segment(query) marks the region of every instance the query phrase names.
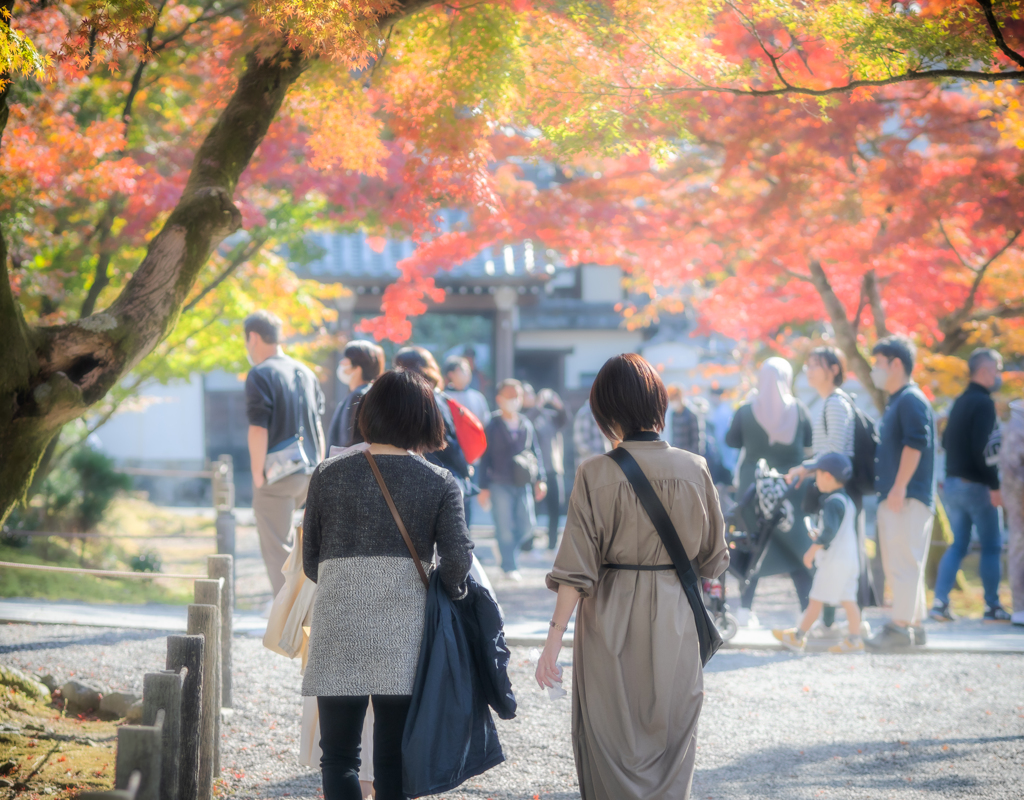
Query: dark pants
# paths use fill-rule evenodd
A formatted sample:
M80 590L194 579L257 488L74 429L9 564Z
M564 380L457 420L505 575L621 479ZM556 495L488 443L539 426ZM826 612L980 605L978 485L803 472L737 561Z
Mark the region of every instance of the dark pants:
M547 489L547 494L544 501L546 511L548 518L548 548L552 550L556 548L558 540L560 512L564 490L563 475L552 474L548 476Z
M979 571L983 585L986 607L991 608L1000 607L998 592L1001 575L1001 561L1002 545L998 511L992 504L990 489L986 485L954 477L946 477L943 500L954 538L952 545L948 547L939 564L935 587L935 601L948 603L949 593L955 584L958 570L970 547L973 527L977 532L981 547Z
M797 593L801 610L806 610L809 600L809 594L813 580L811 573L802 568L789 573ZM759 578L755 577L741 594L741 607L751 609Z
M361 800L362 796L359 779L361 740L364 719L369 700L368 696L317 697L319 713L322 781L325 800ZM402 792L402 736L411 701L411 696L379 696L373 696L374 722L373 741L374 759L374 787L376 800L402 800L406 797Z

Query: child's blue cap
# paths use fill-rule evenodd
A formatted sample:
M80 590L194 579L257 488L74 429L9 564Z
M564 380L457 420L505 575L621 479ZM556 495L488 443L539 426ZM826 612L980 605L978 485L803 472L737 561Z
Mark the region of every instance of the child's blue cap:
M829 452L821 455L803 465L809 471L821 470L830 473L838 481L843 484L847 483L853 476L853 467L850 458L841 453Z

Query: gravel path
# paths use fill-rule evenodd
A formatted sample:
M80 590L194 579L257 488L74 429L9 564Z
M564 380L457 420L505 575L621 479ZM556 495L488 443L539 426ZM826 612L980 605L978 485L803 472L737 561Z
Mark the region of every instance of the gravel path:
M1024 656L931 655L923 656L810 656L724 651L716 656L706 674L706 695L693 797L721 799L772 798L922 798L1016 798L1024 775ZM259 640L240 636L235 639L236 711L224 727L224 787L236 798L318 798L319 774L296 764L300 708L298 664L266 651ZM445 798L549 798L556 800L578 797L569 736L570 708L567 700L552 702L534 686L527 649L515 647L512 674L521 710L516 720L497 723L508 761ZM141 691L142 673L163 667L164 637L160 633L60 626L0 625L0 660L32 672L51 672L60 682L73 676L95 679L113 690Z

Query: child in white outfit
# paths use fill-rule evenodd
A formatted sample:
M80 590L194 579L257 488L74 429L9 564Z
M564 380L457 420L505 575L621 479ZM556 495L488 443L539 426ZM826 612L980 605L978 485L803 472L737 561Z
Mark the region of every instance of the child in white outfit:
M815 472L815 481L822 494L816 540L804 555L804 564L809 568L816 566L808 607L798 627L781 632L781 642L788 650L803 651L806 634L821 614L824 605L842 606L847 614L849 635L842 642L831 648L829 652L860 652L865 648L859 635L861 624L857 593L860 570L859 547L855 522L857 513L853 503L842 488L852 475L852 463L846 455L827 452L807 467Z

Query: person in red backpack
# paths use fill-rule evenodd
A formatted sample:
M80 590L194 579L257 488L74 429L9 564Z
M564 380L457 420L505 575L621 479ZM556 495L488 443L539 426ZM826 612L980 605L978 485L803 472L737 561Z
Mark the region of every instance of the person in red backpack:
M468 361L460 356L451 356L444 361L444 375L446 383L445 393L470 411L485 425L490 418L491 410L485 397L481 392L471 387L472 371Z
M446 383L445 395L473 414L481 425L480 436L484 437L486 447L486 439L483 430L490 418L491 413L486 399L482 393L470 387L472 372L469 362L461 356L451 356L444 361L444 376ZM465 515L467 527L471 524L472 508L471 499L468 495L465 499ZM472 460L471 465L476 471L483 453ZM459 420L455 420L457 433Z
M400 349L393 358L394 366L417 372L428 380L435 388L434 396L445 426L445 448L426 454L427 460L450 471L456 478L465 497L470 497L478 492L472 478L474 471L467 461L457 437L455 423L447 397L441 390L443 383L439 366L431 353L423 347L408 346Z

